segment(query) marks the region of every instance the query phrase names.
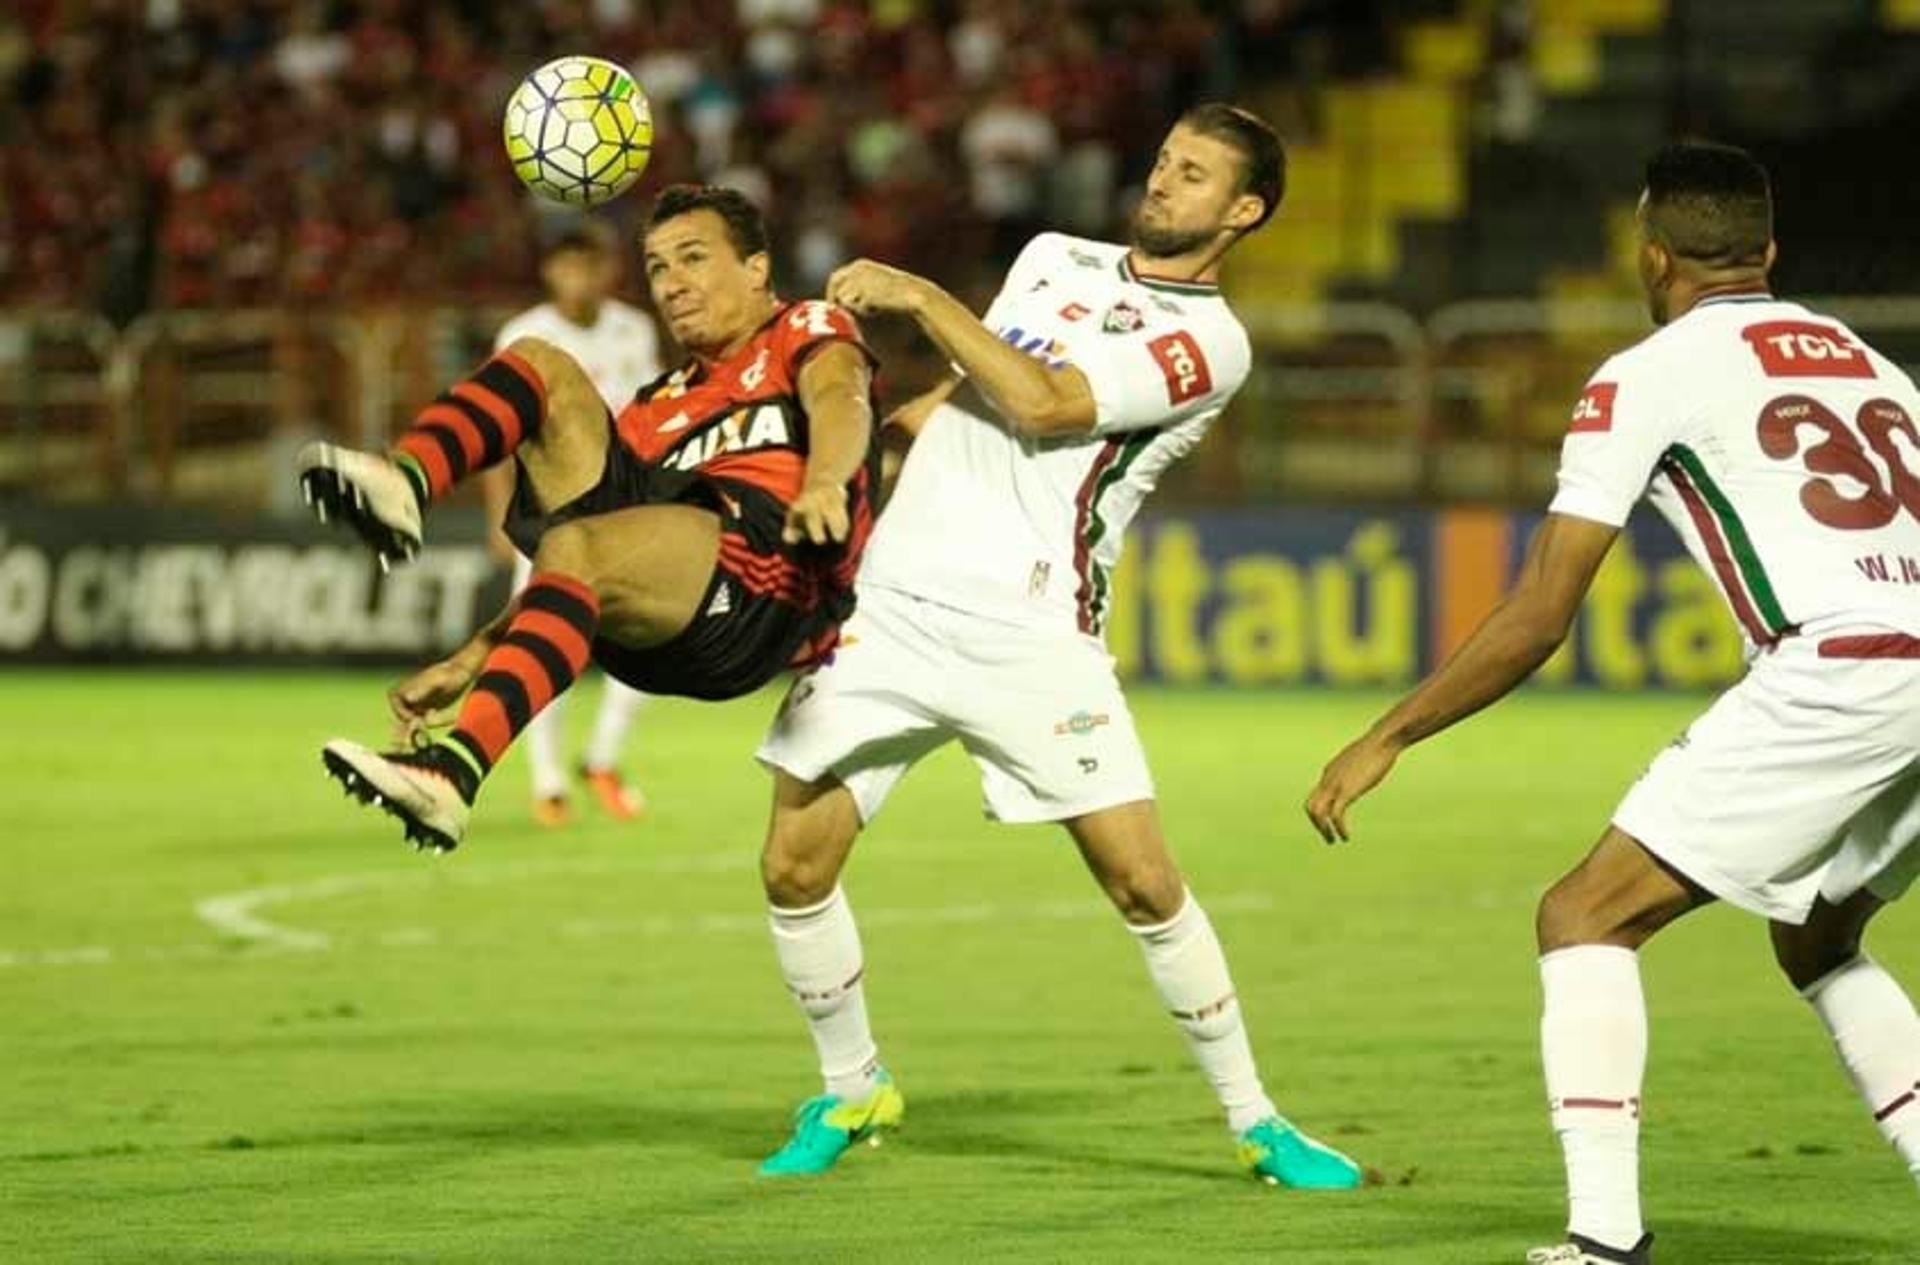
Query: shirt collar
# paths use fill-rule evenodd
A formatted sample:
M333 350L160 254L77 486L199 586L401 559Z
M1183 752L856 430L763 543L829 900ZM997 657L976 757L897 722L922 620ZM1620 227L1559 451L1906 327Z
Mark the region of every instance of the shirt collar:
M1131 263L1130 251L1121 254L1118 264L1119 275L1127 282L1170 293L1204 296L1218 295L1219 287L1216 283L1187 281L1136 272Z

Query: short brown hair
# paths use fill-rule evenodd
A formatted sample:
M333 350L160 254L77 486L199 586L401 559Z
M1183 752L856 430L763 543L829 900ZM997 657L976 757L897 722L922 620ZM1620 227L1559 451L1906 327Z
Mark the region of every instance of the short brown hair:
M1271 126L1252 112L1226 103L1212 102L1194 106L1185 112L1178 121L1195 131L1226 143L1238 151L1242 159L1240 191L1260 197L1265 205L1262 215L1247 231L1256 229L1268 221L1278 210L1284 197L1286 182L1286 156L1284 144Z
M703 209L713 211L724 221L730 242L743 260L768 251L769 241L764 219L757 205L739 190L729 187L706 184L675 184L663 190L654 203L645 231L648 235L668 221Z

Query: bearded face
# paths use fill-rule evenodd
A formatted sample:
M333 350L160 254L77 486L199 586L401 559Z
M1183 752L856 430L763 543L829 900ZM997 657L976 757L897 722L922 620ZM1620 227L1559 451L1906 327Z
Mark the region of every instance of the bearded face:
M1174 127L1160 149L1130 227L1131 244L1147 257L1166 258L1196 253L1230 230L1228 219L1248 197L1241 187L1243 161L1238 152L1225 142L1181 124Z

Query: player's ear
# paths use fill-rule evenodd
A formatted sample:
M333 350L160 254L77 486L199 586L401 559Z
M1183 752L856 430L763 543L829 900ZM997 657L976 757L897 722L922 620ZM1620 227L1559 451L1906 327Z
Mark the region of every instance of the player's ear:
M768 253L763 251L749 256L744 263L757 289L766 290L770 288L770 259Z
M1254 193L1243 193L1236 198L1230 207L1224 222L1224 227L1236 233L1245 232L1258 223L1265 209L1264 199Z
M1644 283L1651 288L1662 289L1672 280L1675 264L1674 256L1659 240L1649 237L1642 241L1640 249L1640 267Z

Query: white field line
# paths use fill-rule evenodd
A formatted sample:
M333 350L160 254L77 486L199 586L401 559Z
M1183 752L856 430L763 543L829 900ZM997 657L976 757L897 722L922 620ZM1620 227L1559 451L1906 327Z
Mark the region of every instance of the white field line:
M328 876L300 882L262 886L206 898L195 904L195 915L221 934L255 947L291 950L317 950L332 947L333 938L324 933L291 926L268 919L260 912L269 907L328 899L347 894L444 884L480 886L552 875L599 875L618 872L699 873L746 869L747 858L709 855L685 855L630 859L544 859L476 866L439 866L429 857L420 868Z
M254 953L310 953L364 947L387 949L433 947L450 938L463 946L486 937L485 930L446 937L429 928L403 927L354 936L334 935L266 917L263 910L288 904L322 902L342 896L447 883L481 886L552 876L627 873L711 873L750 869L752 857L690 855L626 860L536 860L457 868L429 868L326 876L299 882L267 885L205 898L195 904L195 914L223 937ZM953 926L1008 921L1105 921L1117 916L1095 890L1083 900L1021 903L973 902L921 907L856 906L857 917L867 926ZM764 935L766 913L756 910L733 913L656 913L609 919L563 919L551 925L552 933L573 941L626 937L665 938L686 935ZM234 950L210 943L141 947L88 946L34 950L0 950L0 968L81 966L231 957ZM1214 913L1258 913L1273 910L1274 900L1262 892L1227 894L1205 902Z

